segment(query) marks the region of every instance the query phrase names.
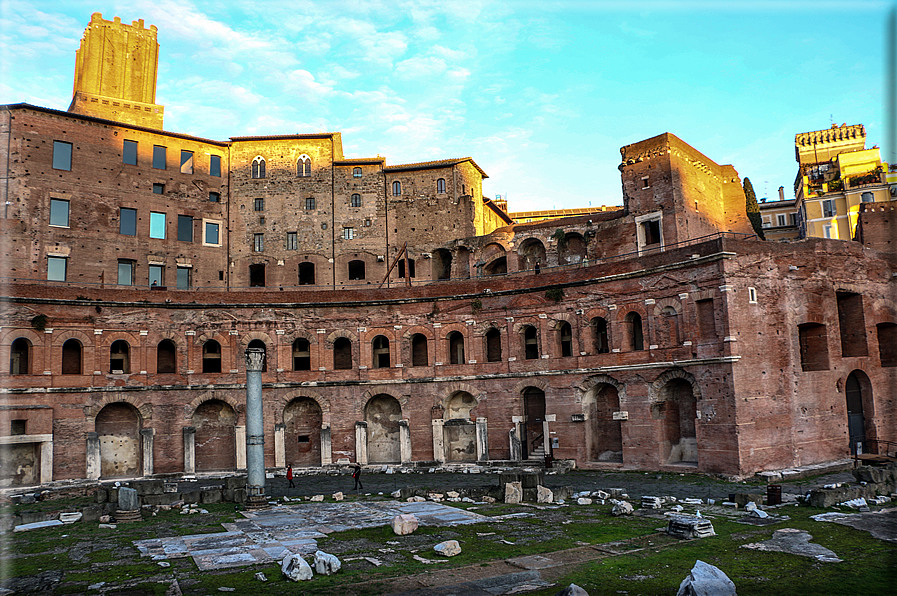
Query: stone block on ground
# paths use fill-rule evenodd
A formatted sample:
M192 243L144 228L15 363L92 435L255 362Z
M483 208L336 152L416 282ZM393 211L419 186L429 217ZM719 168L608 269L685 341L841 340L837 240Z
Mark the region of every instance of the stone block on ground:
M118 488L118 509L124 511L139 509L139 500L137 490L125 487Z
M633 515L634 510L633 506L630 503L625 501L622 501L615 504L611 512L613 516Z
M332 497L335 501L343 501L344 499L344 493L340 491L333 494Z
M517 481L505 483L505 489L504 502L508 504L518 504L522 501L523 494L521 482Z
M448 540L435 545L434 550L436 553L448 557L455 556L461 553L461 548L457 540Z
M70 524L81 520L83 516L83 513L79 511L80 512L64 512L60 513L59 517L59 521L65 524Z
M540 485L537 488L537 503L552 503L554 500L554 495L552 491L548 488L544 486Z
M281 566L283 575L293 581L300 581L312 579L313 575L312 569L306 561L298 554L291 554L283 559Z
M332 575L339 571L341 567L341 561L334 555L318 550L314 554L315 572L320 575Z
M310 498L310 501L315 502L323 502L325 496L321 495L315 495Z
M572 583L562 590L558 592L555 596L589 596L586 590L579 586Z
M401 514L393 518L391 525L393 530L396 535L407 535L412 533L419 527L419 522L414 514Z
M218 503L222 502L222 491L217 489L212 490L205 490L201 492L201 502L205 504L214 503Z
M683 515L671 515L668 524L666 531L667 534L682 539L703 538L716 535L711 522L705 518L695 516Z
M735 584L718 567L697 560L693 568L682 582L676 596L737 596Z
M20 532L50 527L63 525L63 522L58 520L49 520L43 521L19 525L14 527L14 532Z
M591 505L593 502L591 498L583 497L579 497L577 500L577 504L580 505Z

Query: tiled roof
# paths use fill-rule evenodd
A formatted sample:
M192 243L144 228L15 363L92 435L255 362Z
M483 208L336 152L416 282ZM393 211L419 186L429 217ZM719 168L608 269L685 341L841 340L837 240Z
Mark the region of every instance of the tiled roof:
M479 171L483 178L489 177L476 163L471 157L464 157L458 158L434 161L394 165L384 167L384 171L404 171L425 169L429 169L453 166L468 161Z

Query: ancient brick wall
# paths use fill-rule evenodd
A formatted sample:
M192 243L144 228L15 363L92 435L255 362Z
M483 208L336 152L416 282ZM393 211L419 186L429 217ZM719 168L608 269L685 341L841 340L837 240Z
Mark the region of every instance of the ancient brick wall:
M897 200L882 204L861 204L861 210L858 215L855 239L864 246L882 252L897 252L897 214L894 209L897 205Z

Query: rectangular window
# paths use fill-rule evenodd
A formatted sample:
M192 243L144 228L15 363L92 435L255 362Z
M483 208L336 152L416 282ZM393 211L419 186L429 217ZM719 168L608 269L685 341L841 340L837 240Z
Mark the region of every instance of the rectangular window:
M264 252L264 234L260 233L254 234L253 247L254 252Z
M194 153L191 151L182 150L181 155L180 172L183 174L194 174L194 169L193 165L194 161Z
M216 177L221 177L221 157L216 155L210 155L210 175Z
M313 210L316 208L315 203L315 198L311 197L305 199L305 209L308 210Z
M209 202L218 203L220 202L220 193L216 192L209 192Z
M129 286L133 285L134 262L130 260L119 260L118 265L118 275L117 284L122 285Z
M123 142L122 159L124 164L133 165L137 165L138 153L137 155L138 145L137 141L124 140Z
M786 218L785 214L778 214L777 217L777 225L780 226L785 226L786 224Z
M69 209L70 205L68 200L55 199L51 199L50 204L50 216L49 225L59 227L69 227Z
M23 435L27 434L26 430L27 420L23 419L15 419L11 421L11 428L10 435Z
M259 211L264 211L265 207L265 203L264 198L255 198L254 201L254 210L258 212Z
M163 213L151 212L150 217L150 238L159 239L165 239L166 215Z
M757 303L757 293L755 288L753 287L748 287L748 291L749 303Z
M841 344L842 357L851 357L868 356L868 348L866 338L866 329L864 313L863 295L849 292L836 292Z
M220 227L220 223L215 222L204 221L204 234L203 245L220 246L220 237L219 233Z
M165 185L160 183L153 183L153 185L152 190L154 194L164 194L165 190Z
M178 225L177 232L179 241L189 242L193 242L193 217L186 215L178 215Z
M823 234L824 238L831 239L837 239L837 235L835 231L833 226L829 224L823 226Z
M826 326L821 324L807 323L798 326L799 336L799 346L801 362L803 371L812 371L829 370L829 362Z
M137 210L130 208L120 208L120 234L125 235L135 236L136 234Z
M158 169L165 170L167 161L167 151L166 147L162 146L154 146L153 150L153 154L152 167Z
M823 217L834 217L836 214L836 212L834 200L829 199L822 201Z
M354 239L355 235L355 229L352 227L347 227L343 229L343 238L349 240Z
M53 150L53 155L52 168L58 170L71 171L72 161L72 144L67 142L58 141L54 141Z
M47 256L47 280L52 281L66 281L67 257Z
M177 267L177 289L190 289L190 275L191 269L187 267Z
M791 213L790 215L789 213L789 225L794 226L798 225L797 224L796 214L795 213Z
M286 250L297 250L298 240L298 236L297 232L288 232L287 235Z
M164 286L163 280L164 272L164 266L160 265L149 265L149 276L148 280L151 287L160 287Z

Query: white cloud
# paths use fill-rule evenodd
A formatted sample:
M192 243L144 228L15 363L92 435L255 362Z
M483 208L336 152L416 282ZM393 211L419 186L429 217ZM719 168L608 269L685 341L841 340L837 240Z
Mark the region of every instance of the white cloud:
M396 64L393 72L396 77L401 78L409 78L413 79L438 77L447 70L445 62L442 58L418 56L403 61Z

